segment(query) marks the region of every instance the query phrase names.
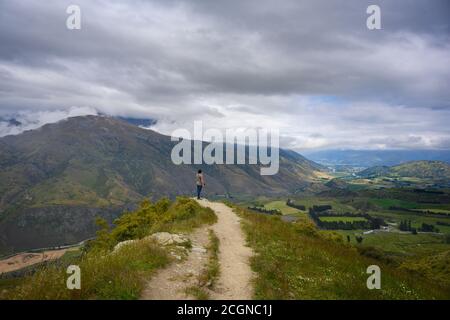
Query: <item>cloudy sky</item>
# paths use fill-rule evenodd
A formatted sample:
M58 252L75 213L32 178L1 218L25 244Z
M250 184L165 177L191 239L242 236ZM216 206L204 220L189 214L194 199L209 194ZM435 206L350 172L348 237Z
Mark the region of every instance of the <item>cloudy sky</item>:
M172 1L104 0L0 0L0 117L15 115L25 127L12 127L0 122L0 135L17 133L24 129L76 115L103 113L110 115L159 119L155 129L167 134L180 127L190 128L194 120L204 120L205 126L218 128L257 127L279 128L283 146L301 150L319 148L351 148L362 149L395 148L450 148L450 2L446 0L371 0L319 1L283 0ZM368 4L378 4L381 8L382 30L368 30L366 26ZM72 3L81 7L81 30L67 30L66 25L66 9Z

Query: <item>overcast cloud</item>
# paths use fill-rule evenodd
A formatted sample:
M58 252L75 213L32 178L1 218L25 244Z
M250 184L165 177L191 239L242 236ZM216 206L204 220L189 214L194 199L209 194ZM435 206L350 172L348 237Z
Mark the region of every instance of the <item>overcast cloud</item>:
M206 127L279 127L282 137L282 146L299 150L313 148L450 148L450 2L446 0L336 1L265 0L189 1L48 0L44 1L2 0L0 4L0 116L19 114L23 127L12 127L0 122L0 135L12 134L69 116L99 112L118 116L158 118L156 130L168 134L180 127L191 128L193 120L204 120ZM82 30L72 32L66 28L66 7L71 4L80 5L82 12ZM366 9L369 4L380 4L382 16L382 30L371 31L366 28Z

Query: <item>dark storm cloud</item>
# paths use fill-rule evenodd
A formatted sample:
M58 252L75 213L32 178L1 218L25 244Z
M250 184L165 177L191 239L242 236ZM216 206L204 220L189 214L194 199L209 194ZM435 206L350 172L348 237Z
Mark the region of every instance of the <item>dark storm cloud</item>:
M116 115L158 117L160 129L168 131L193 119L204 119L218 126L238 126L261 122L273 125L283 126L290 146L309 147L345 144L361 147L385 139L387 147L398 145L389 135L398 135L402 145L434 144L439 147L449 134L440 119L447 117L450 104L450 58L449 1L393 1L269 1L265 0L227 1L105 1L47 1L5 0L0 3L0 115L19 111L36 112L52 110L73 110L74 106ZM71 3L80 5L82 12L82 31L70 31L65 28L66 8ZM366 27L366 7L374 3L381 5L383 30L369 31ZM406 110L420 118L426 118L431 128L418 125L412 129L408 117L399 117L399 110ZM382 126L389 127L392 122L405 131L390 128L380 137L377 131ZM367 136L350 140L363 130ZM304 123L302 131L297 130L298 123ZM409 139L414 134L422 139Z

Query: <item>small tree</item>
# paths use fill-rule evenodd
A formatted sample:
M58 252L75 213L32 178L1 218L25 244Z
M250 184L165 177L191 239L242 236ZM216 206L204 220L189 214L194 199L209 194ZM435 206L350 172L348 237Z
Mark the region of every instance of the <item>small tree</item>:
M111 235L111 231L110 227L108 223L104 218L98 217L97 217L95 221L96 226L100 229L96 232L96 238L93 242L93 248L97 250L109 250L113 247L115 243L113 238Z

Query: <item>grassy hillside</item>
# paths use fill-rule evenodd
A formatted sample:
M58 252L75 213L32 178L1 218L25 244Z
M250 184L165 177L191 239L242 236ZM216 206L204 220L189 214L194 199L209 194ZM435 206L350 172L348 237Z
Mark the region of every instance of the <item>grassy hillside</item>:
M390 177L409 177L423 179L446 180L444 179L450 180L450 164L440 161L413 161L402 164L390 167L385 166L379 167L375 167L369 168L357 174L362 177L379 177L383 176Z
M414 161L392 167L391 169L393 174L403 177L427 178L440 180L441 179L450 179L450 166L448 163L440 161Z
M256 253L252 260L252 267L257 275L255 282L255 298L260 299L450 299L450 287L445 287L436 281L431 281L424 276L406 269L387 264L383 259L370 258L362 254L355 248L345 244L342 237L335 233L320 231L312 224L305 221L294 223L283 222L280 218L251 213L244 209L236 207L236 211L245 219L244 228L248 238L248 243ZM368 290L366 286L367 277L366 270L369 265L380 265L382 284L380 290Z
M217 218L211 210L202 207L195 201L185 198L180 198L174 202L164 199L154 204L145 200L136 211L127 213L115 221L115 227L110 230L106 221L99 219L98 224L100 229L97 233L97 238L86 247L80 255L43 266L37 268L34 273L21 279L6 280L0 279L0 299L138 299L145 282L156 270L168 264L173 258L168 255L168 251L153 241L144 238L149 234L160 231L179 232L188 232L204 224L213 224ZM67 278L66 267L71 264L78 265L82 272L82 281L81 290L68 291L65 284ZM114 246L119 242L133 239L142 239L113 252Z

